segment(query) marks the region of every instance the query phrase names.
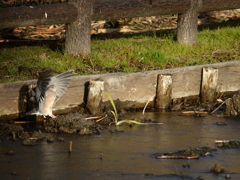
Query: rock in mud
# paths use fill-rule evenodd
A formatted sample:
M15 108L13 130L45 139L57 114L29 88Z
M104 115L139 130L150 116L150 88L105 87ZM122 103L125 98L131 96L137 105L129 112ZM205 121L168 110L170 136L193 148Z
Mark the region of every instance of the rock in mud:
M54 142L54 138L52 137L48 137L46 138L47 142Z
M224 168L220 165L216 164L211 168L211 171L215 173L219 173L224 172Z
M228 173L226 176L225 174L225 179L231 179L231 177Z
M13 175L17 175L17 173L18 172L14 171L10 173Z
M236 116L240 114L240 94L234 94L232 98L229 98L225 101L226 105L226 115L229 116Z
M35 145L36 141L36 139L35 139L27 138L29 139L24 139L22 143L23 145L27 146L31 146Z
M233 101L232 98L229 98L225 101L226 105L226 115L229 116L237 116L238 113L237 112L234 107Z
M56 118L52 119L52 118L46 121L44 127L45 125L45 130L48 132L59 132L72 133L87 134L91 134L95 132L98 128L98 124L94 123L96 122L92 120L86 120L84 115L79 113L70 113L70 114L59 116Z
M234 94L232 98L235 110L236 110L239 115L240 113L240 94Z
M10 150L10 151L6 153L9 155L14 155L16 153L12 150Z
M40 131L34 131L31 137L37 139L44 139L45 138L45 134L43 133L39 130Z

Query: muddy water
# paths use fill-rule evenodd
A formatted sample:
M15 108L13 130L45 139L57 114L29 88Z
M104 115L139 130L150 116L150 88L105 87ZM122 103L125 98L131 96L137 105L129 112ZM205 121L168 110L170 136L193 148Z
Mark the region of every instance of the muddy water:
M180 175L184 175L188 179L195 179L200 176L207 180L224 179L226 174L230 175L232 179L240 179L240 149L219 149L210 156L202 157L197 160L171 159L156 159L153 153L165 153L185 149L191 146L196 147L208 146L215 147L215 139L240 140L240 120L237 118L217 118L212 116L202 117L193 117L179 116L180 113L153 113L149 112L144 115L157 121L165 124L161 125L136 125L132 127L125 125L118 127L119 132L110 134L109 129L113 128L112 126L105 130L99 135L89 135L83 136L75 134L54 134L55 137L63 137L65 140L61 142L56 141L52 143L44 141L40 141L34 146L22 146L21 141L15 142L5 141L0 143L0 179L38 179L42 180L47 179L96 179L100 180L113 179L168 179L182 179ZM210 172L211 168L216 162L225 168L225 172L217 175ZM69 141L73 141L73 149L71 154L68 154L68 147ZM227 126L224 125L220 126L214 123L223 121L227 122ZM15 152L13 155L6 155L11 149ZM190 164L190 167L184 168L183 163ZM125 118L132 118L130 116Z

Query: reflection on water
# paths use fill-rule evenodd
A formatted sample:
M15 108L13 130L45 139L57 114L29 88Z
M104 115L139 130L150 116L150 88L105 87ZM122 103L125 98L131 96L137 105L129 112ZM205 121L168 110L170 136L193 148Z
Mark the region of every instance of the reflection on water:
M28 147L22 146L20 142L1 142L0 145L0 166L1 164L0 175L1 179L85 179L168 179L181 179L180 176L164 175L169 174L186 175L189 179L201 176L208 180L215 179L223 179L226 173L231 175L232 179L240 178L240 162L238 159L240 154L240 150L236 149L219 149L215 152L213 157L202 157L198 160L155 159L153 153L162 153L185 149L191 146L196 147L208 146L215 147L214 141L217 139L239 140L240 134L240 122L238 119L216 118L211 116L203 117L191 117L179 116L180 113L153 113L149 112L144 115L159 122L163 122L163 125L136 125L131 128L126 124L117 128L125 132L111 133L107 130L98 135L82 136L74 134L55 134L64 138L64 142L47 143L46 141L39 141L36 146ZM208 172L216 162L225 168L225 174L214 175ZM73 141L73 150L71 154L68 154L68 147L69 141ZM213 124L220 121L226 121L228 126L218 126ZM3 154L11 150L16 151L13 156ZM189 168L183 168L183 163L191 164ZM18 175L11 175L15 171Z

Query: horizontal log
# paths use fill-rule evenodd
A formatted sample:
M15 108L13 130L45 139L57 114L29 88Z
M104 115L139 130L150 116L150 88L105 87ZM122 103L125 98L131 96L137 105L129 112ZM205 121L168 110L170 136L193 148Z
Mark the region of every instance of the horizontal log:
M5 8L0 8L0 29L7 28L25 27L28 26L46 25L59 24L65 24L73 22L76 20L78 12L77 13L77 9L74 5L67 3L58 3L50 5L28 6L13 7Z
M153 107L156 94L157 82L157 78L158 74L171 74L173 79L172 90L172 100L186 98L192 96L196 97L195 99L196 103L200 93L200 89L202 72L202 68L209 67L217 68L219 73L218 78L219 91L224 93L238 91L240 88L240 61L233 61L231 62L203 65L161 70L126 74L122 73L76 76L73 77L69 88L53 108L54 112L63 109L69 109L74 108L86 101L86 85L91 80L104 80L104 91L109 92L117 107L120 108L143 108L150 98L149 107ZM0 117L6 115L17 115L18 113L23 111L26 104L25 100L26 88L28 84L36 83L36 80L27 81L10 83L4 83L0 84L0 102L1 106L0 111ZM109 101L106 93L103 93L103 99L104 106Z
M190 7L190 0L92 0L93 4L93 10L91 19L94 21L101 20L109 20L123 18L128 18L149 16L153 16L171 14L180 14L186 12ZM75 6L67 3L58 3L54 4L48 5L12 7L6 8L0 8L0 29L40 25L65 24L73 22L76 20L78 14ZM223 0L199 0L199 12L213 11L235 9L240 8L240 0L233 0L229 1ZM46 19L45 11L47 15Z
M93 11L92 20L107 20L123 18L130 18L137 17L152 16L177 13L182 13L186 11L186 10L190 8L190 0L93 0Z

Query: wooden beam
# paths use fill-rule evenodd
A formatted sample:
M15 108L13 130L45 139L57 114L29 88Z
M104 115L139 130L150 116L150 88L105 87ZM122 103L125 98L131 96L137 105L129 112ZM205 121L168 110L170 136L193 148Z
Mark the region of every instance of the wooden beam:
M145 17L161 15L172 14L178 14L183 13L187 11L191 8L191 0L92 0L93 4L93 11L92 20L107 20L131 17ZM223 10L235 9L240 8L240 0L233 0L229 1L223 0L197 0L201 2L201 6L198 10L198 12L216 11Z
M9 28L24 27L29 26L44 25L61 24L65 24L73 22L76 20L78 12L76 7L72 4L66 3L57 3L49 5L29 6L12 7L6 8L0 8L0 29Z
M204 103L211 103L215 102L216 98L216 93L218 85L218 69L216 68L208 67L204 67L202 71L202 76L201 93L201 102Z
M109 20L123 18L128 18L150 16L164 15L169 14L179 14L183 13L187 11L191 8L191 0L91 0L93 8L91 18L91 20L95 21L100 20ZM78 10L73 4L63 3L58 3L49 5L29 6L14 7L4 8L0 8L0 29L8 28L23 27L33 25L38 25L65 24L73 22L76 20L78 14ZM201 0L201 6L198 10L198 12L202 12L224 10L235 9L240 8L240 0L233 0L229 1L223 0ZM46 19L45 12L48 14Z
M126 74L122 73L115 73L91 75L74 76L71 81L69 88L56 104L53 110L56 115L61 111L68 109L70 110L77 107L86 101L85 94L86 96L86 83L92 80L100 79L104 81L104 90L108 91L118 108L143 108L147 102L151 99L147 107L153 107L156 94L157 80L158 74L172 74L173 81L172 88L172 99L183 99L185 103L189 103L186 99L193 97L194 102L197 102L199 97L201 87L202 71L203 67L212 67L218 69L218 81L217 83L220 87L220 93L224 93L224 94L238 91L240 88L240 61L231 61L222 63L194 66L160 70L135 73ZM6 118L6 116L12 115L16 118L25 100L25 95L29 84L36 83L37 80L25 81L10 83L0 83L0 102L1 106L0 111L0 119ZM103 107L106 103L110 103L108 97L103 92Z
M182 13L186 11L186 10L190 8L190 0L92 0L93 4L93 11L92 20L109 20L123 18L144 17L169 14L176 13Z
M162 74L158 75L157 87L156 94L156 99L155 108L158 109L168 109L170 107L172 98L172 75L170 74Z
M90 82L89 86L87 102L86 106L88 110L89 110L92 115L101 115L102 113L102 108L103 110L102 103L102 99L104 88L104 81L94 80L90 80Z

